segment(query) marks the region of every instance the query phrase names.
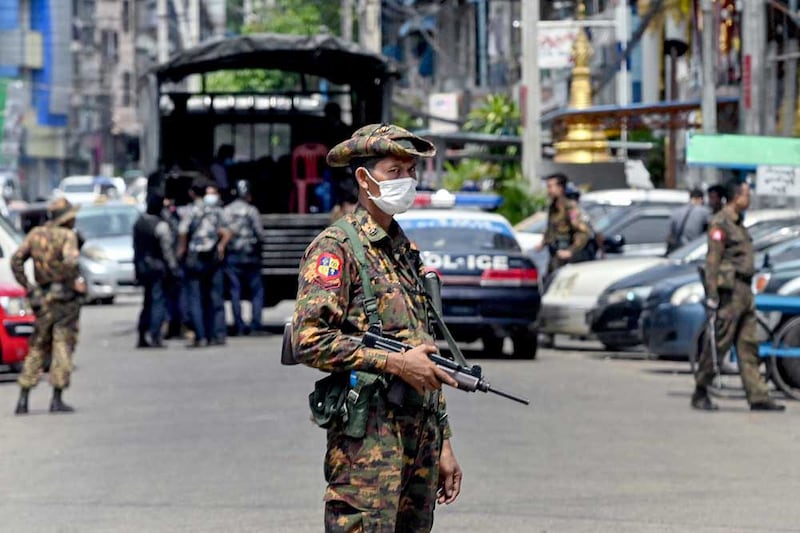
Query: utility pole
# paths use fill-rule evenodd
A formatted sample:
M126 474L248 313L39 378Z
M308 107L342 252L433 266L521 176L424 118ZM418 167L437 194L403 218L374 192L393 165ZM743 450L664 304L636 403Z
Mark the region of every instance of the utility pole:
M169 57L169 29L168 0L157 0L157 53L158 63L161 64L165 63Z
M521 95L523 128L522 137L522 158L523 176L529 181L531 190L538 191L542 189L542 183L538 176L541 157L541 127L540 123L541 105L541 96L540 75L538 61L538 26L540 15L540 0L524 0L522 4L522 51L521 55L522 69L522 91Z
M359 43L366 49L375 53L380 53L382 49L381 18L381 0L359 0Z
M764 93L766 49L766 3L759 1L747 1L742 3L743 7L742 18L742 46L743 68L742 95L740 99L740 129L743 134L758 135L763 134L763 120L765 108Z
M702 98L701 105L703 134L717 134L717 128L716 75L716 53L714 34L714 27L713 0L702 0L703 29L702 34ZM718 180L716 169L712 167L703 167L703 180L707 185L716 184Z
M353 0L341 0L341 35L344 40L349 42L353 42Z

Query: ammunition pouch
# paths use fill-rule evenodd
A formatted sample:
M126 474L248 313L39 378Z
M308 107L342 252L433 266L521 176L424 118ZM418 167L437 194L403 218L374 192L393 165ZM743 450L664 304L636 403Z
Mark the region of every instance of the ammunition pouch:
M351 372L350 383L345 404L347 408L347 419L343 425L344 434L351 438L361 438L365 437L370 408L376 395L386 390L386 382L383 376L379 374L364 372Z
M382 394L386 389L386 380L382 375L368 372L353 371L349 375L344 373L336 373L316 382L314 390L309 396L309 403L312 414L312 419L320 428L327 429L337 426L342 430L345 436L352 438L361 438L365 436L371 406L376 394Z
M346 396L348 391L346 374L336 373L315 382L314 390L309 396L309 402L313 423L324 429L328 429L338 422L345 422L349 419L345 404Z

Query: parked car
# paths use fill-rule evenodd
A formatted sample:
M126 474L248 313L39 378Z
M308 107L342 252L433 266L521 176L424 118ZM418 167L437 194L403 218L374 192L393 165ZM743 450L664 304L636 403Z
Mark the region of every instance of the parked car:
M645 303L654 285L673 277L682 277L688 274L696 274L698 267L704 263L707 247L707 236L701 236L668 256L669 262L657 265L617 281L604 290L598 299L597 307L589 313L590 331L610 350L617 350L638 345L642 342L640 318ZM800 237L800 225L781 227L782 223L770 221L751 230L755 251L761 252L787 241Z
M649 206L676 207L688 202L688 192L663 189L644 190L634 189L613 189L586 193L582 195L579 203L583 212L595 223L602 218L627 208ZM547 211L540 211L517 223L514 227L523 252L527 253L532 252L541 241L547 225Z
M535 358L537 349L537 334L534 326L539 309L538 273L532 261L523 254L508 221L500 215L473 210L427 210L421 209L398 215L396 219L411 240L415 242L427 267L438 272L441 276L443 317L457 342L472 342L481 339L486 353L501 354L505 337L511 337L515 358Z
M644 303L641 315L641 334L643 343L648 350L656 356L680 358L688 358L698 355L701 343L706 314L703 305L705 292L697 269L684 274L666 279L654 285ZM766 271L759 272L753 279L754 292L773 292L783 294L794 294L790 285L800 274L800 238L795 238L766 249L756 255L756 265L767 265ZM781 317L768 317L769 326L775 326ZM780 289L785 286L783 293Z
M140 212L133 206L125 204L110 204L84 206L78 212L76 219L76 228L85 240L81 250L80 265L87 284L89 302L112 303L117 294L135 292L135 275L133 263L133 251L132 228Z
M71 203L75 205L83 205L95 203L102 198L113 201L121 199L125 189L125 181L121 178L113 178L101 176L70 176L62 179L58 186L53 192L53 197L64 197Z
M588 314L596 307L600 295L612 284L624 278L660 264L670 263L669 259L662 257L622 257L622 258L602 260L567 265L558 270L542 298L542 308L539 319L539 328L542 333L553 334L564 334L582 337L589 337L591 333L588 321L594 318ZM795 210L769 209L748 212L744 222L747 227L753 229L762 224L771 224L775 221L797 221L800 217ZM625 224L629 218L618 215L617 220L620 225L607 225L608 228L626 229ZM694 251L698 258L705 256L705 248ZM666 236L665 230L661 238ZM611 229L610 235L615 235Z
M29 348L28 340L33 332L35 318L24 289L15 283L0 283L0 322L2 326L0 330L0 365L7 365L15 372L20 372Z

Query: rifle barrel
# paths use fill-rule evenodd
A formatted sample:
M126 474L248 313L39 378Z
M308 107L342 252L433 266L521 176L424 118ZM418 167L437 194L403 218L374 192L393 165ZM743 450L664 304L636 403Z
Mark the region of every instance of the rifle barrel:
M517 402L526 405L530 405L530 401L528 399L520 397L514 395L497 389L492 387L488 387L487 391Z

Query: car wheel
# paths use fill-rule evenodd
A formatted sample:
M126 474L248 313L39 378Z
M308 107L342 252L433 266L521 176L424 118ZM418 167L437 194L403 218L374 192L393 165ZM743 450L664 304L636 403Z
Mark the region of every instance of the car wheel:
M504 338L496 335L490 334L482 336L483 350L485 355L500 356L503 352Z
M98 302L103 305L110 305L114 303L115 297L111 296L112 297L99 298Z
M800 362L797 358L789 357L773 357L769 358L770 364L770 377L777 387L781 390L788 396L794 399L800 399ZM800 346L800 317L795 317L782 325L775 339L778 344L787 347L796 347Z
M517 359L526 359L533 360L537 357L538 343L538 332L527 332L512 336L513 350L513 357Z

